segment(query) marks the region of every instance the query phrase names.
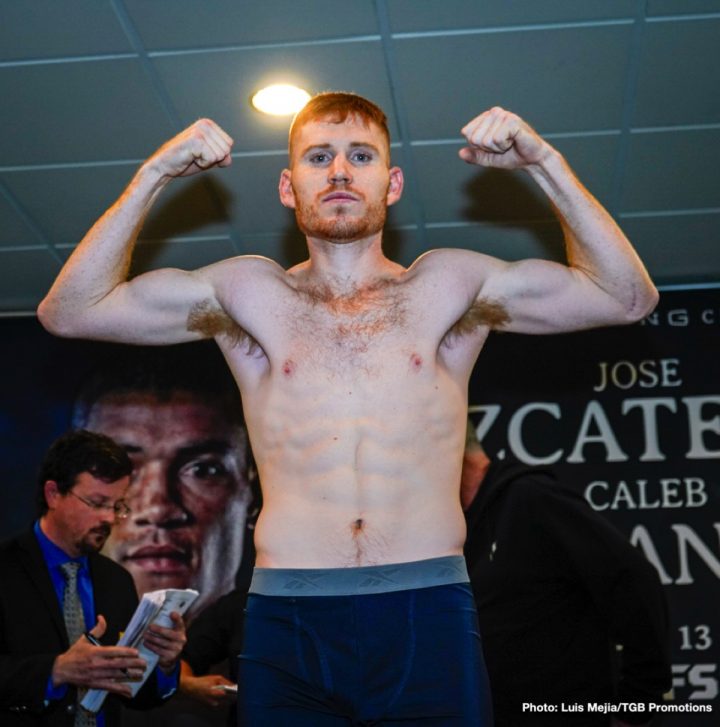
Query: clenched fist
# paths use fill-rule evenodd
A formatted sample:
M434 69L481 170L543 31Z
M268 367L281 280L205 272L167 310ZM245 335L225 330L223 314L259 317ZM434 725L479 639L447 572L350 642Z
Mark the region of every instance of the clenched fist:
M200 119L160 147L146 163L146 166L153 169L163 177L174 177L189 176L214 167L225 167L231 164L230 152L234 141L223 129L210 119Z
M460 149L459 156L466 162L483 166L510 169L522 168L541 161L554 150L525 122L518 116L500 107L493 107L468 123L461 131L470 146Z

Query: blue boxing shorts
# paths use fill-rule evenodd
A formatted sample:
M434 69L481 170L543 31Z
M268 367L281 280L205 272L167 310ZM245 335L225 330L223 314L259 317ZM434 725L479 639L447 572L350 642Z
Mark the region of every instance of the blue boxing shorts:
M492 714L489 687L481 650L476 611L463 556L449 556L414 562L352 568L312 569L255 569L247 603L243 646L239 668L238 722L246 727L334 727L360 725L439 727L492 727Z

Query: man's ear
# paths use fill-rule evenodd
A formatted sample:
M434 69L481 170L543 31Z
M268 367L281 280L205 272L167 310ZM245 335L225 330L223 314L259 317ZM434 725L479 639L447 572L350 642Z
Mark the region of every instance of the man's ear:
M295 197L291 181L291 171L288 169L284 169L281 174L280 177L278 190L281 203L286 207L293 209L295 208Z
M45 499L49 509L53 509L54 505L61 496L56 481L52 480L47 480L44 484L44 491Z
M396 203L401 197L404 185L404 178L402 170L398 167L391 167L389 171L390 181L386 201L388 207Z

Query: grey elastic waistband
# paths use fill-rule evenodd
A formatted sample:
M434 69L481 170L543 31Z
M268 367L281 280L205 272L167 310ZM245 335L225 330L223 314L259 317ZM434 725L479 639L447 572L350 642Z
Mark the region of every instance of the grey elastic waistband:
M456 555L403 563L346 568L312 569L293 569L255 568L250 587L250 593L271 596L331 596L381 593L469 582L464 556Z

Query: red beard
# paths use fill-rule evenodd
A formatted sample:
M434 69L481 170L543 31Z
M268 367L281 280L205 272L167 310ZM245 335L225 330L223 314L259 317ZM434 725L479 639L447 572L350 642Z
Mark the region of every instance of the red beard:
M373 203L367 207L364 215L360 217L350 214L347 205L338 205L333 210L334 214L330 217L323 218L318 214L317 209L305 204L296 195L296 206L295 210L297 225L306 236L333 242L350 242L372 236L383 229L387 215L387 208L384 200ZM352 191L354 195L361 196L356 192Z

